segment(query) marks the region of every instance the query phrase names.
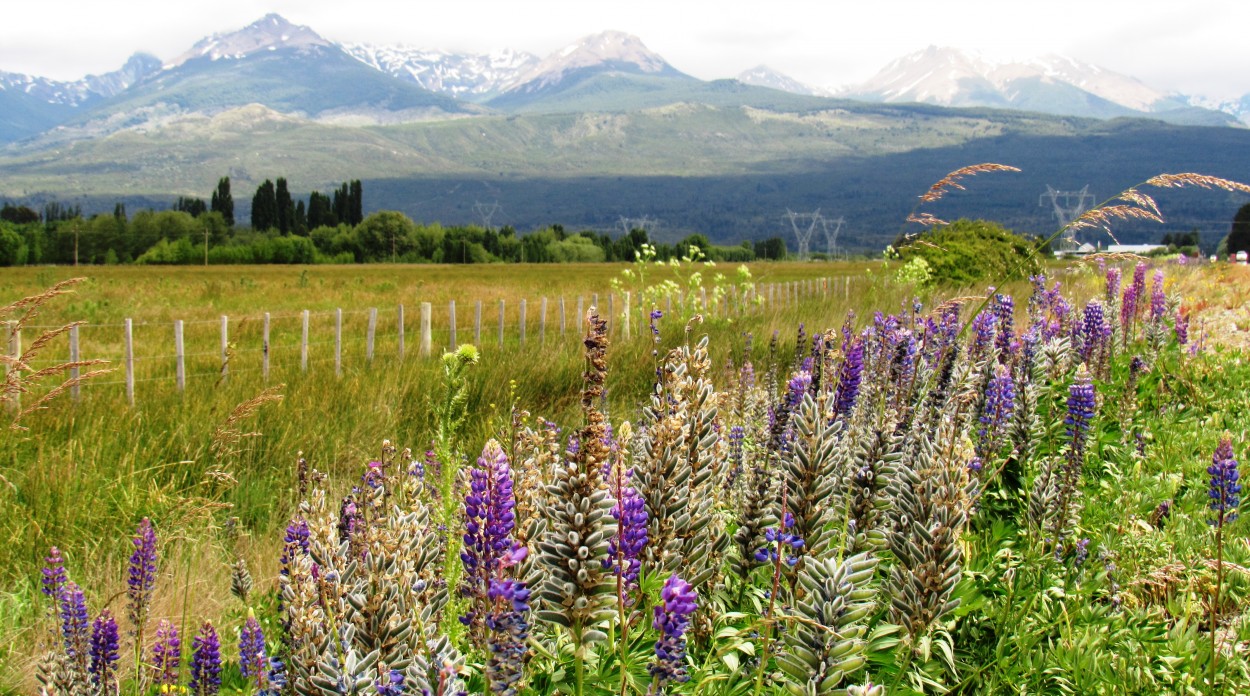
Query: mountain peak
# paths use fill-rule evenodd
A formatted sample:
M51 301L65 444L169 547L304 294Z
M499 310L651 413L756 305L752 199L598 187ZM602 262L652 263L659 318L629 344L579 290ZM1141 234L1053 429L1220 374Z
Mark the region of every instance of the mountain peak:
M636 73L677 76L683 75L660 56L647 48L639 38L625 32L609 30L584 37L551 54L512 81L507 88L512 89L523 88L527 91L532 91L559 83L570 73L586 69L621 70Z
M803 83L764 64L760 64L739 74L736 78L739 82L749 85L774 89L790 93L811 96L829 96L823 91Z
M294 24L275 13L270 13L242 29L224 34L215 34L199 41L188 51L171 62L170 67L178 66L190 60L206 57L211 60L228 59L239 59L263 51L272 51L280 49L304 49L317 46L333 45L308 27Z

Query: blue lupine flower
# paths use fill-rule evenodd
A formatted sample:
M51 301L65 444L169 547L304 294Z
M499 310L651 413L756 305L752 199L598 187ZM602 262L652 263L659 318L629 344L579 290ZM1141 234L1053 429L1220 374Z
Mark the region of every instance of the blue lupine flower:
M1240 486L1238 482L1239 478L1238 463L1234 456L1230 434L1225 433L1214 452L1212 465L1207 468L1210 476L1209 495L1210 501L1209 506L1215 516L1208 521L1214 526L1222 527L1238 518Z
M190 672L191 677L188 686L190 693L196 696L215 696L219 691L221 684L221 674L222 668L219 637L211 622L205 622L198 635L193 639Z
M108 609L103 609L92 625L90 651L90 672L93 684L103 693L114 693L117 676L117 667L119 660L119 643L118 626Z
M265 688L269 664L263 632L260 625L251 609L249 609L248 616L240 632L239 647L239 663L240 671L244 679L250 679L255 683L258 690Z
M690 624L690 618L697 607L697 595L690 584L682 580L675 573L666 581L661 593L662 602L654 608L653 627L661 632L661 638L655 642L655 660L650 667L656 686L661 688L669 682L685 682L690 679L685 667L686 644L685 633Z
M129 601L129 617L134 630L140 634L146 621L147 613L155 587L157 572L157 541L154 529L149 519L145 517L140 523L136 535L132 541L135 548L129 560L129 574L127 584L127 593Z

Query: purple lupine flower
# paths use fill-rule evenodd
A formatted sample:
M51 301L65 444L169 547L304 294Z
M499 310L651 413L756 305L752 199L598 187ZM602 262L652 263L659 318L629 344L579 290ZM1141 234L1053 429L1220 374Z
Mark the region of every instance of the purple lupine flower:
M1176 338L1178 345L1183 346L1188 345L1189 321L1189 317L1178 308L1175 317L1175 323L1174 327Z
M798 554L805 545L805 540L800 537L785 530L792 528L795 523L793 515L787 512L781 527L770 527L765 530L765 538L769 545L756 551L755 559L762 563L768 562L775 563L779 560L778 549L784 555L785 549L779 547L788 546L794 553L784 557L785 563L790 566L796 565L798 561Z
M524 582L513 579L491 579L487 595L493 609L484 622L491 633L487 641L490 655L485 671L493 693L511 696L517 693L517 685L523 674L529 626L526 616L530 608L528 604L530 593Z
M1234 456L1231 435L1226 432L1221 439L1214 453L1212 465L1207 468L1210 476L1209 495L1210 501L1209 506L1215 516L1208 521L1214 526L1221 528L1237 519L1239 507L1239 495L1241 488L1238 482L1239 478L1238 463Z
M41 587L42 593L56 602L61 595L67 581L67 576L64 566L64 561L61 553L56 546L52 546L45 558L45 566L42 570Z
M108 609L103 609L92 624L90 651L90 671L93 683L101 693L109 694L116 692L117 669L119 658L119 643L118 626Z
M90 628L89 617L84 594L79 586L74 581L66 581L60 599L60 609L62 636L64 642L66 655L73 661L85 666L88 658L90 646Z
M995 375L989 381L986 387L986 398L984 410L980 418L981 427L979 431L980 455L987 457L996 451L1002 431L1011 419L1014 412L1015 386L1010 370L1004 365L1000 364L995 367Z
M405 678L403 673L397 670L391 669L384 678L375 680L374 687L377 696L402 696L405 692Z
M1068 409L1065 421L1067 437L1071 439L1070 462L1082 462L1089 429L1096 410L1095 391L1090 373L1083 362L1078 368L1074 381L1069 388Z
M1014 305L1012 295L996 294L993 309L997 324L996 344L1001 360L1006 360L1011 353L1011 346L1014 335Z
M141 521L132 542L135 547L129 561L129 572L127 586L129 616L134 632L141 637L154 590L157 576L157 541L154 529L149 519L145 517Z
M168 619L161 619L157 626L154 643L151 652L150 662L153 673L153 684L158 687L167 686L172 687L177 685L181 659L181 644L177 629Z
M1110 328L1106 322L1102 304L1097 300L1093 300L1086 305L1084 312L1079 344L1080 348L1080 361L1090 364L1100 355L1102 347L1110 332Z
M1151 320L1157 322L1162 321L1164 315L1166 311L1166 296L1164 286L1165 275L1163 269L1157 269L1153 276L1153 281L1151 297Z
M656 344L660 342L660 332L657 321L663 317L663 312L658 309L653 309L649 315L649 326L653 336L653 340Z
M481 599L487 595L490 580L498 575L498 570L523 559L526 551L511 539L515 524L513 485L511 472L507 457L496 441L491 440L485 446L475 468L471 472L470 490L465 497L465 530L461 555L465 570L465 583L461 590L461 595ZM471 625L480 619L471 611L460 618L465 625Z
M655 642L655 660L650 667L656 686L662 688L670 682L684 683L690 679L685 667L686 647L685 633L690 624L690 618L697 607L697 595L690 584L681 579L674 573L665 583L661 592L662 603L654 608L653 627L661 632L661 638Z
M1075 566L1079 568L1086 562L1089 554L1089 549L1090 539L1086 538L1081 538L1076 544L1074 562Z
M625 470L609 479L609 486L616 501L611 514L617 522L617 529L609 544L607 558L602 561L604 569L620 575L626 589L636 586L641 570L641 554L649 540L647 527L648 515L643 497L627 483L633 471Z
M1120 295L1120 291L1122 280L1122 273L1119 267L1111 267L1106 270L1105 303L1109 305L1114 303Z
M348 494L341 500L339 518L337 525L339 543L352 541L363 526L364 518L354 495Z
M787 394L786 405L791 414L796 411L807 393L812 383L812 375L810 370L804 369L793 374L787 384Z
M992 311L984 310L977 314L972 323L974 337L970 352L970 358L975 362L985 358L991 345L993 345L997 334L997 317Z
M744 450L745 428L741 425L735 425L730 428L727 438L730 467L728 480L725 488L731 488L743 469L744 463Z
M864 361L864 342L862 338L845 339L843 344L844 358L839 371L839 377L834 399L834 410L835 418L846 418L854 407L856 403L861 384Z
M248 616L240 632L239 645L239 665L242 676L246 679L254 682L258 690L265 688L269 666L264 635L261 627L253 611L249 609Z
M280 573L284 576L289 575L289 567L296 557L296 553L307 554L310 548L310 531L306 520L297 517L289 523L285 533L283 551L280 561L281 567Z
M192 658L190 668L189 692L194 696L213 696L220 691L222 668L219 637L211 622L205 622L199 633L192 641Z
M1128 327L1136 318L1139 311L1139 305L1144 300L1146 264L1139 263L1135 266L1133 280L1130 286L1125 288L1121 306L1121 326Z

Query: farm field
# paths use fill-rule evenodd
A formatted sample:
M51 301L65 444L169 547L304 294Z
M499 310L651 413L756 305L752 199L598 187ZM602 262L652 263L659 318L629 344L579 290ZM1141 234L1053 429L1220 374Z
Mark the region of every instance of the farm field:
M775 693L845 689L850 693L1237 693L1250 687L1250 619L1243 614L1250 578L1250 548L1232 507L1209 509L1212 457L1227 433L1234 458L1245 461L1247 433L1244 267L1154 265L1130 314L1120 314L1135 263L1110 260L1120 282L1112 293L1098 264L1049 268L1050 284L1005 283L987 298L984 287L913 291L880 264L755 264L748 282L728 267L652 271L613 289L625 266L449 266L86 268L73 294L50 299L25 331L27 346L43 327L81 320L82 358L121 359L120 323L134 319L135 405L116 371L28 416L0 442L0 589L0 690L32 692L41 652L61 643L39 583L50 547L57 545L94 615L106 605L123 628L119 673L123 694L157 689L162 677L134 667L129 559L140 519L154 524L158 559L143 614L145 655L162 618L183 635L182 684L193 672L192 639L210 619L220 632L224 692L257 693L271 671L243 664L236 646L250 607L296 693L312 693L328 635L350 623L351 668L366 694L397 672L410 692L452 693L442 660L465 665L458 676L472 693L522 683L521 693ZM701 293L663 305L654 341L646 302L633 304L628 339L616 304L604 336L590 335L574 308L658 283L670 275L689 290L695 269L715 301L714 273L725 274L723 302L685 332ZM515 503L503 546L465 536L465 494ZM78 273L67 267L5 270L0 304L33 295ZM484 303L480 360L445 358L451 300L457 301L457 344L474 343L474 303ZM633 566L616 529L631 525L622 500L641 500L645 541ZM175 387L172 323L186 321L187 388ZM747 285L796 282L795 295L739 304ZM422 637L384 641L377 626L404 616ZM578 548L610 565L581 574L560 555ZM370 578L399 588L362 611L347 596L368 597ZM432 305L432 356L419 354L422 302ZM300 367L301 311L313 314L307 370ZM262 375L259 326L271 314L270 372ZM252 579L246 602L230 590L240 558ZM311 564L340 573L331 602ZM63 335L38 356L48 366L67 355ZM379 308L372 359L365 351L370 308ZM345 311L337 372L333 339L337 308ZM490 555L513 543L529 550L515 562ZM400 360L396 308L405 305L405 356ZM223 377L220 316L232 317ZM1151 296L1156 269L1165 273L1160 310ZM560 503L584 500L588 515L565 515ZM300 456L327 479L299 477ZM498 300L505 300L504 342L497 341ZM527 300L526 338L520 336L519 300ZM677 658L655 663L656 640ZM1182 314L1190 331L1180 346L1175 325ZM541 298L549 299L545 332L538 327ZM489 592L506 578L514 593ZM566 301L563 333L554 308Z

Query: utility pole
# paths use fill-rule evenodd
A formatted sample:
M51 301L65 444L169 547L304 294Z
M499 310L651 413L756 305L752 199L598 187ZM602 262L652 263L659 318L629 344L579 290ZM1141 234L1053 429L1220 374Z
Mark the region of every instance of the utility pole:
M79 262L79 229L76 221L73 228L74 234L74 266L78 268Z
M204 228L204 264L207 268L208 264L209 236L209 229L207 225Z

